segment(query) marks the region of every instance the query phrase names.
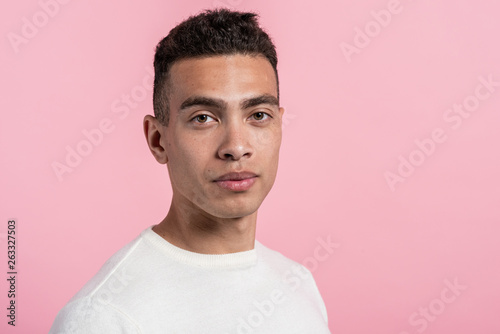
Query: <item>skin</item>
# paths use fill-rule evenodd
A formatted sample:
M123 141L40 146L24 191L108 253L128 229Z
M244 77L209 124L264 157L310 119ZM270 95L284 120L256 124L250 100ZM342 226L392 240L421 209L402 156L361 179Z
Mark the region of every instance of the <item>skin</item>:
M258 208L273 186L276 176L282 135L281 126L284 109L278 105L276 79L272 66L267 59L261 56L238 55L216 56L201 58L191 58L178 61L171 66L169 87L170 119L167 127L149 114L144 119L144 130L148 145L153 155L160 164L166 164L171 182L173 194L168 215L152 230L174 245L193 252L207 254L226 254L254 249L257 213ZM222 188L214 181L226 173L244 171L256 173L255 182L249 190L235 191Z

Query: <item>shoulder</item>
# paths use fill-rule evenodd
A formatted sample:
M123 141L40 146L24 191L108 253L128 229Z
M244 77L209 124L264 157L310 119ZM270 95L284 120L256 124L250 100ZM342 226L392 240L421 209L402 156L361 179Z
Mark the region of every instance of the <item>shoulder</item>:
M328 322L326 307L320 293L313 275L313 272L305 266L306 262L302 264L291 259L279 252L269 248L256 241L256 248L259 254L259 257L264 264L270 268L274 273L278 275L282 284L294 294L310 301L318 307L325 321Z
M89 296L95 295L105 290L107 286L114 285L115 287L110 289L117 290L116 286L126 284L127 277L129 277L127 264L135 259L142 251L143 238L141 234L121 248L108 259L101 267L98 271L77 293L69 302Z
M113 333L117 332L124 333L139 333L134 324L117 302L119 294L130 284L134 275L129 264L144 252L142 233L117 251L103 264L99 270L68 302L58 313L51 329L50 333Z
M86 334L109 333L140 334L140 329L128 315L115 308L111 304L100 303L93 297L85 297L71 301L67 304L59 311L51 328L48 334Z
M310 274L310 271L301 264L291 259L280 252L267 247L258 241L256 241L255 246L259 259L267 266L271 267L274 271L278 271L284 274L285 273L291 270L294 271L298 268L305 271L306 273Z

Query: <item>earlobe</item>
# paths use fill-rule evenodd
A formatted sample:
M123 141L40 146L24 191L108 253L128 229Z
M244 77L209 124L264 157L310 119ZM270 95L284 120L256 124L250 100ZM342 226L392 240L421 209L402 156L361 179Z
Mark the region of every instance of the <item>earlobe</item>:
M150 115L145 115L143 123L143 128L147 143L150 150L153 155L157 161L161 164L166 164L168 161L168 159L166 151L162 144L162 135L163 137L162 126L156 118Z

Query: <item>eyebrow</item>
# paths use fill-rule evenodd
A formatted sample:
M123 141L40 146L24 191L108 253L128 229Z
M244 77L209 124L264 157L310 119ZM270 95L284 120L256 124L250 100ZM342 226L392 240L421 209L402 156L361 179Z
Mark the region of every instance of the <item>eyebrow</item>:
M193 106L206 106L215 108L220 109L227 109L227 102L221 99L212 98L203 96L192 96L185 100L181 105L179 111L181 112ZM245 109L250 108L262 104L267 104L275 106L279 106L278 99L272 95L266 94L246 99L240 102L240 108Z
M243 100L240 104L240 105L242 109L246 109L252 107L262 104L267 104L275 106L279 106L279 103L276 97L273 96L268 94L264 94L259 96Z
M192 96L185 100L181 105L179 109L179 111L183 111L193 106L203 106L214 107L220 109L224 109L227 107L227 103L221 99L218 99L201 96Z

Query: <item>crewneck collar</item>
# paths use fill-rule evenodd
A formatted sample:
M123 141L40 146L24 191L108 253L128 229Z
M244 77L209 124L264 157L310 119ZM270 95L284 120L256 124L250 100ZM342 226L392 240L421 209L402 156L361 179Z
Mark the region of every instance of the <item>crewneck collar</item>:
M177 247L169 242L152 230L153 225L145 229L141 234L141 236L155 247L166 255L173 259L186 264L195 266L213 268L226 268L247 267L255 265L257 262L257 248L260 247L260 243L256 239L254 249L240 252L224 254L205 254L193 252Z

